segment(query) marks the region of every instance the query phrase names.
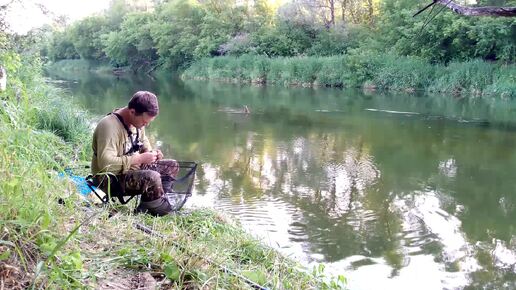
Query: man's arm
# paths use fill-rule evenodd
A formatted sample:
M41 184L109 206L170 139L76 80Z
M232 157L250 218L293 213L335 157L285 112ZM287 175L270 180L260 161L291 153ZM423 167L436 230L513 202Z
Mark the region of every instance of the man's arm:
M135 156L118 156L120 137L118 131L107 123L100 123L96 129L97 160L99 168L102 168L102 172L111 172L115 174L126 173L130 168L131 164L139 160L133 160Z

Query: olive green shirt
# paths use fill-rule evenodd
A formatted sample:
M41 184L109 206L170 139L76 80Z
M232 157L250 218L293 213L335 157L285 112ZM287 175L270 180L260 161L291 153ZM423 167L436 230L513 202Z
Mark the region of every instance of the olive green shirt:
M108 172L117 175L126 173L129 169L138 169L139 166L135 165L131 166L133 155L123 155L132 147L132 143L124 126L114 114L110 114L102 118L97 125L93 135L92 147L93 151L91 166L92 175ZM139 139L143 144L143 149L139 152L143 152L152 150L148 138L146 137L144 127L140 131ZM136 128L132 127L130 129L135 137L136 135Z

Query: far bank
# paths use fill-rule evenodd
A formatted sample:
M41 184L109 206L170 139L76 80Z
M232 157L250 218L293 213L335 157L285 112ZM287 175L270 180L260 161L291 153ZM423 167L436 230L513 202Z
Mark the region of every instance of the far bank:
M516 65L476 60L464 62L452 62L446 65L429 63L423 59L416 57L406 57L357 52L352 54L327 57L288 57L270 58L262 56L245 55L240 57L233 57L227 56L201 59L188 67L182 74L183 79L212 80L230 82L310 87L333 87L358 88L412 92L421 91L467 97L487 96L509 98L516 96Z

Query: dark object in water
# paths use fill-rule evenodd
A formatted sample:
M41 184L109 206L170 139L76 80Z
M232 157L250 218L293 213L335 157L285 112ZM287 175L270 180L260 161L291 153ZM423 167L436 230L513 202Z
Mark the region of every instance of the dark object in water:
M118 76L121 75L125 74L126 72L127 71L123 68L114 68L112 71L113 74Z

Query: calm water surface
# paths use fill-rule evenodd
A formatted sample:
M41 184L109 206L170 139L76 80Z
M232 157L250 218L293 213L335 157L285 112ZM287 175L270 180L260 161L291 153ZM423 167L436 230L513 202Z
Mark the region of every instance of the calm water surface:
M201 163L191 205L212 207L238 218L247 230L287 255L309 266L324 263L329 272L347 276L349 289L516 289L516 101L414 96L333 89L312 89L253 86L190 81L185 82L163 74L153 80L145 77L117 77L88 74L70 74L51 77L82 105L100 116L125 105L135 90L152 90L160 97L161 114L148 129L152 138L168 156L181 160L195 160ZM250 108L251 114L242 114L243 104Z

